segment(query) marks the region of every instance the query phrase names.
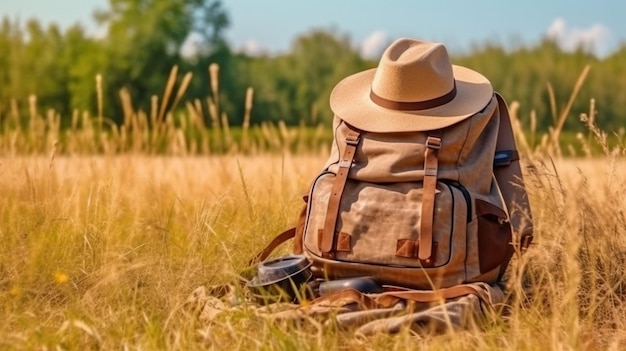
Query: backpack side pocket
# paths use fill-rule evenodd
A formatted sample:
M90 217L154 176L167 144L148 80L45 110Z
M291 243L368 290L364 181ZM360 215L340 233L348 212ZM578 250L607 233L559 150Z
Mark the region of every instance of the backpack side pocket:
M480 272L485 273L490 271L507 262L510 250L512 238L512 233L511 226L505 211L497 206L482 199L476 198L475 202L478 230L478 248Z

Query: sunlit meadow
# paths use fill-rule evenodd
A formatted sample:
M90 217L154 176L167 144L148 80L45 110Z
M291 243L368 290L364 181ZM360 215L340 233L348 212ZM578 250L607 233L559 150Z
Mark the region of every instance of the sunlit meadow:
M532 128L523 134L518 119L514 119L535 221L535 242L527 253L514 259L508 274L508 310L481 328L422 338L408 332L355 339L350 331L319 325L303 326L278 324L257 317L252 309L240 308L209 323L198 320L198 310L186 302L196 287L236 282L249 259L277 233L294 224L308 185L323 166L329 147L322 128L289 128L283 125L241 126L236 132L229 127L226 119L211 114L214 126L202 126L199 109L191 102L177 114L161 112L157 100L152 114L126 110L124 126L108 126L104 117L77 112L69 129L60 128L55 112L40 113L33 98L28 116L17 113L2 122L0 148L0 349L75 350L92 349L210 349L325 350L329 349L536 350L622 350L626 345L626 193L623 135L614 136L619 142L608 144L602 131L594 129L594 106L582 116L590 132L578 136L576 146L559 144L560 118L571 114L566 104L551 133L535 137ZM30 121L25 128L19 126L21 118ZM516 118L516 103L511 103L511 111Z

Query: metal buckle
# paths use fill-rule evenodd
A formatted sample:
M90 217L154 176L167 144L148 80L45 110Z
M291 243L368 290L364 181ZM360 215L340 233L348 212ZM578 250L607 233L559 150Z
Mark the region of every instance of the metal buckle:
M346 141L346 144L355 146L358 145L360 138L360 136L355 137L357 138L352 139L346 138L345 143Z
M441 138L430 136L428 136L426 142L426 146L431 149L439 150L441 147Z
M505 150L501 151L497 151L494 156L494 166L496 167L507 166L511 164L513 152L510 150Z

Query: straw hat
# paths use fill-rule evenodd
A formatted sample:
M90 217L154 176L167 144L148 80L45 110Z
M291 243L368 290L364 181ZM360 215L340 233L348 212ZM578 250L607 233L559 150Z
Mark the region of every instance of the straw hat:
M340 118L359 129L374 132L422 131L443 128L463 120L483 109L492 98L493 89L488 79L476 71L460 66L452 65L447 50L443 44L404 38L395 41L384 52L377 68L368 70L346 77L335 86L330 97L330 105L333 112Z

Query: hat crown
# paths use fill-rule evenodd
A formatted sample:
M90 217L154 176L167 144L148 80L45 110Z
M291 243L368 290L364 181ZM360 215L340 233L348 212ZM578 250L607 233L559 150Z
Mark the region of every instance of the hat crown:
M353 74L341 80L332 91L330 97L330 106L336 116L357 128L371 132L391 132L424 131L445 128L463 120L482 110L493 97L493 88L487 78L478 72L468 68L451 64L446 48L443 44L404 38L395 41L385 50L377 67Z
M373 79L371 89L372 93L379 97L389 101L414 103L437 99L450 93L455 87L453 68L447 50L443 44L409 39L399 39L389 46L383 54Z

